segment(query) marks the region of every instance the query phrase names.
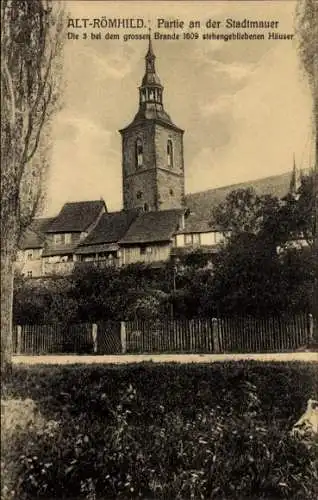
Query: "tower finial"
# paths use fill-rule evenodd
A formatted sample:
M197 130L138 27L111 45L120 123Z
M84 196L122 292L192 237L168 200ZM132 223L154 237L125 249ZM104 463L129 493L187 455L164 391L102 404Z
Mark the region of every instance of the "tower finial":
M150 58L154 59L155 57L152 45L151 27L149 27L148 32L149 30L149 35L148 50L146 56L146 58Z

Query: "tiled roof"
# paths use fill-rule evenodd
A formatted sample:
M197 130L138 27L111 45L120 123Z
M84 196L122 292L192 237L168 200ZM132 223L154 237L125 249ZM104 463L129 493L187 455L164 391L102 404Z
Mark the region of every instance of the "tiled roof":
M199 232L210 231L217 228L210 225L213 225L212 214L212 210L220 203L224 201L226 197L231 191L239 189L253 188L258 195L271 194L280 198L287 194L289 189L291 177L291 171L287 173L237 184L186 195L185 203L190 212L189 216L185 220L185 232Z
M184 213L184 210L176 209L167 210L154 212L146 212L140 213L136 219L131 225L126 234L119 243L125 245L125 244L159 242L169 241L177 230L181 215Z
M99 200L95 201L90 201L72 202L64 204L60 212L49 227L47 232L51 233L74 232L81 232L86 230L97 218L103 209L106 210L105 204L103 200Z
M19 246L20 249L23 250L35 248L43 248L45 241L45 233L47 228L54 219L52 218L39 218L33 220L29 228L25 232L20 241Z
M81 247L89 245L93 245L118 242L122 238L123 238L128 229L137 216L137 212L130 210L128 211L122 211L106 213L102 215L97 225L81 244Z
M163 107L159 105L154 105L150 108L140 108L134 118L132 122L126 127L120 131L121 133L132 126L136 125L145 121L152 121L156 123L167 125L176 130L183 132L183 130L175 125L172 121L170 117Z

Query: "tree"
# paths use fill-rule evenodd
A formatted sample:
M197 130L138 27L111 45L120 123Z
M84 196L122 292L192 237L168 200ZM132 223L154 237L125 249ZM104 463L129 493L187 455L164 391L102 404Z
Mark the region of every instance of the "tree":
M213 218L213 224L219 226L227 237L244 232L255 234L259 231L267 212L277 209L279 205L278 199L268 195L259 195L251 187L246 189L240 189L231 191L227 196L225 201L214 207L212 214Z
M215 209L218 223L227 221L231 230L224 245L215 259L212 289L208 290L206 295L211 303L218 304L219 311L232 314L240 312L251 314L278 314L283 311L308 312L310 308L309 295L314 277L315 262L310 251L313 239L313 177L311 175L302 177L300 186L295 196L289 194L282 201L272 197L260 197L251 191L237 191L229 194L219 210ZM305 249L298 242L304 242L308 245ZM246 213L247 225L244 219Z
M1 368L4 373L11 367L12 338L13 267L20 238L36 213L41 199L43 182L49 160L49 136L51 119L56 107L59 94L60 57L63 37L63 10L60 3L52 0L2 0L1 5L1 162L2 171L1 194L1 229L2 237L1 260Z
M313 127L315 142L315 160L313 176L314 192L314 211L315 218L313 248L313 256L316 261L318 260L318 53L317 49L318 43L318 4L316 0L298 0L296 15L297 15L298 27L299 52L301 61L311 89L313 98ZM314 339L318 344L318 277L316 275L313 287L313 313L314 321Z

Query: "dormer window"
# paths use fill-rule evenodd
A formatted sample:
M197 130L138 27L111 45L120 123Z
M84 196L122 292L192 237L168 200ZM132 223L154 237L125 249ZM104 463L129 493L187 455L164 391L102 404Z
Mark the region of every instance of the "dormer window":
M136 141L135 148L135 156L136 168L140 168L143 164L143 146L142 141L139 137Z
M170 138L167 142L167 164L169 168L172 168L173 166L173 144Z

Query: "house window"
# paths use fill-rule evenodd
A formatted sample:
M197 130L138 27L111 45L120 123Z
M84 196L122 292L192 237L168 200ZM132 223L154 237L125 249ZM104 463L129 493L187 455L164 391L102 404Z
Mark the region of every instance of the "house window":
M138 191L136 195L137 199L141 199L143 195L142 191Z
M193 245L200 245L200 234L196 233L198 234L193 234Z
M172 168L173 166L173 144L170 138L167 142L167 164L169 168Z
M33 258L33 250L31 249L32 250L28 250L27 255L27 260L32 260Z
M191 245L192 243L192 234L185 234L184 237L185 245Z
M142 142L140 138L139 137L136 141L135 148L135 160L136 168L140 168L143 164L143 147Z
M152 247L146 247L146 253L148 254L152 254L152 250L153 251Z
M218 232L215 232L215 242L216 244L220 243L223 239L223 237L222 233Z
M62 244L62 234L54 234L54 243L55 245L59 245Z
M28 271L27 273L27 277L31 278L32 276L32 271Z
M71 233L65 233L64 238L65 245L66 244L70 244L72 239L71 237Z
M145 255L146 253L146 248L147 247L143 246L141 247L140 248L140 255Z

